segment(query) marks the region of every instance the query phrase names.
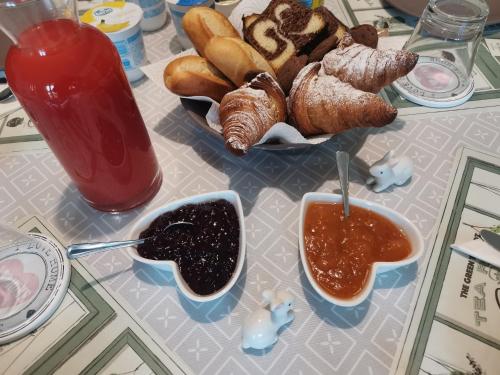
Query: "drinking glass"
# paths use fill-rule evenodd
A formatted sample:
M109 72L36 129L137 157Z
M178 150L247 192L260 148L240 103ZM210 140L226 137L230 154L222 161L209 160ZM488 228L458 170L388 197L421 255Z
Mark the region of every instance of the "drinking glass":
M406 76L396 81L393 86L403 97L418 104L433 107L452 107L463 103L469 99L474 90L474 82L472 76L474 62L479 45L482 39L482 34L489 11L489 7L485 0L430 0L423 13L413 33L406 43L403 48L419 54L419 60L414 69Z

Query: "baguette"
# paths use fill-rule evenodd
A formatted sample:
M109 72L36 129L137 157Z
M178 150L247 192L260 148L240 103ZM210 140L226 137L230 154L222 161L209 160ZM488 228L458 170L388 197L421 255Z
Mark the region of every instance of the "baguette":
M262 72L267 72L274 78L276 78L275 72L262 55L258 53L255 49L241 39L232 37L213 37L207 44L205 50L206 58L213 64L238 87L251 80L258 74Z
M205 57L205 48L210 39L215 36L222 36L240 38L240 36L238 32L224 15L208 7L193 7L186 13L182 19L183 27L189 38L200 55Z
M174 93L181 96L207 96L218 102L220 102L225 94L235 89L232 83L224 77L225 76L204 58L199 56L184 56L176 59L169 63L164 71L164 82L167 88Z

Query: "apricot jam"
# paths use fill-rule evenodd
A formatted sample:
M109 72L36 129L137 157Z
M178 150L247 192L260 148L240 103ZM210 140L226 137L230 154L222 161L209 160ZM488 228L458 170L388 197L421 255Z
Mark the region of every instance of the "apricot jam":
M304 227L304 235L305 253L311 273L318 284L328 293L337 298L348 299L353 297L362 291L369 277L373 263L381 261L397 261L405 258L411 253L411 245L405 233L388 219L372 211L359 207L351 205L349 218L344 218L342 204L332 203L311 203L307 209Z

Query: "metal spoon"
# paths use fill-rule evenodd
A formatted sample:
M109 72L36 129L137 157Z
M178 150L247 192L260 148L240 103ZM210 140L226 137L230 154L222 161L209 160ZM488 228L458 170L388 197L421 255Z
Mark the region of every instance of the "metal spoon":
M119 241L104 242L86 243L74 244L67 246L67 254L69 259L74 259L79 257L88 255L94 253L117 249L142 244L151 237L146 238L133 240ZM163 232L174 226L181 225L195 225L192 223L188 222L179 221L170 224L162 230Z
M349 153L342 151L337 151L336 154L337 167L338 169L342 195L343 202L344 216L346 219L349 215L349 196L348 192L349 186L349 176L348 172L349 166Z

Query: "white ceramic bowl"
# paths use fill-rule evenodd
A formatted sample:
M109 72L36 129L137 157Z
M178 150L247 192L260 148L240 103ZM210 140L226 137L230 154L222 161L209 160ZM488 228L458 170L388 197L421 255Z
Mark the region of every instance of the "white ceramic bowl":
M303 196L301 204L299 226L299 247L301 260L308 280L318 294L319 294L326 300L334 304L347 307L358 305L366 299L372 290L374 285L376 274L392 270L399 267L407 265L415 261L423 254L424 246L423 238L417 227L405 217L395 211L375 203L365 200L353 198L349 199L350 204L370 210L384 216L405 232L411 244L411 252L407 257L399 261L391 262L375 262L372 267L369 278L361 292L349 299L342 299L334 297L322 288L316 281L313 276L306 258L304 242L304 229L305 217L309 204L314 202L337 203L342 203L342 196L338 194L318 193L308 193Z
M236 192L230 190L228 191L213 192L185 198L169 203L150 212L143 216L131 229L130 238L139 238L140 233L144 230L148 228L152 221L162 214L166 212L172 211L186 204L199 204L220 199L224 199L232 203L236 210L238 216L240 232L239 243L239 252L236 267L232 276L226 285L221 289L209 295L200 295L192 291L192 290L183 278L177 265L174 261L161 261L148 259L140 256L135 247L129 247L128 252L133 259L139 262L154 266L164 271L169 271L173 272L176 283L181 293L191 300L198 302L205 302L212 301L220 297L229 291L234 285L238 279L241 273L245 259L246 249L246 244L244 218L240 197Z

